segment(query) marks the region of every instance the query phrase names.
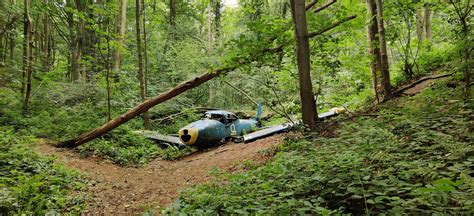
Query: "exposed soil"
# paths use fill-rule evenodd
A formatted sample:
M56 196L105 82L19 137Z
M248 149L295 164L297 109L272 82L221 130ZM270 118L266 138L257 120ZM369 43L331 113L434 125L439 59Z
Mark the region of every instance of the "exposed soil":
M141 214L143 209L165 207L172 203L177 197L180 190L196 184L205 182L211 179L209 172L216 168L231 171L243 170L242 161L252 160L257 163L264 162L268 157L264 151L272 151L275 146L283 142L283 135L277 135L246 144L237 144L231 143L193 154L177 161L167 161L156 159L144 167L138 168L124 168L94 157L82 158L70 150L59 149L46 144L38 146L38 150L43 154L56 156L58 161L69 167L75 168L86 174L91 181L89 188L92 198L88 204L86 212L112 214Z

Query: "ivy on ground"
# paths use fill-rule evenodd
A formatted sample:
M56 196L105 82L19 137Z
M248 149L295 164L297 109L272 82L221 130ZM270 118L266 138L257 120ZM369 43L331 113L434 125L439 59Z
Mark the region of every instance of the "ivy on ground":
M85 196L84 192L86 183L79 175L76 171L69 170L53 163L54 158L49 158L41 157L26 146L34 140L30 137L21 137L14 133L10 128L4 127L0 127L0 214L38 214L43 215L47 213L78 213L83 209L85 201Z

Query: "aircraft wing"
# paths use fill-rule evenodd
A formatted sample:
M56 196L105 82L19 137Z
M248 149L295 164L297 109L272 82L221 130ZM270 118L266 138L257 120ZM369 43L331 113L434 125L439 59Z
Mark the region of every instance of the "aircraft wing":
M179 138L180 137L167 135L159 134L158 132L152 131L148 131L144 130L142 131L134 131L135 134L143 136L147 138L155 141L159 141L173 144L184 145Z
M271 126L255 132L247 134L243 136L243 141L245 142L249 142L272 135L277 133L284 132L288 131L290 128L294 126L293 123L285 123L283 124ZM346 110L342 108L334 108L329 111L320 114L317 116L321 119L327 119L336 116L341 113L342 113Z
M244 135L243 138L244 142L249 142L253 141L257 139L263 138L277 133L286 131L290 129L293 125L292 123L285 123L283 124L271 126L255 132Z
M346 111L345 108L332 108L332 109L326 112L322 113L321 112L318 116L318 118L323 120L326 119L336 116L341 113L344 113Z
M337 112L330 110L332 111L325 112L318 115L318 118L321 119L326 119L337 115Z

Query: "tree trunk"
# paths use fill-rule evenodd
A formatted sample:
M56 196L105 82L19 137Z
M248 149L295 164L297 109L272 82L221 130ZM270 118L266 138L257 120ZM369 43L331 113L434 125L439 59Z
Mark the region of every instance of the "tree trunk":
M207 46L208 50L207 51L208 57L210 57L212 53L213 43L212 24L212 10L211 3L210 1L207 7L207 40L208 38L207 44L208 42ZM213 105L215 92L214 93L215 86L211 84L209 84L208 87L209 91L208 100L208 104L211 105Z
M381 63L380 50L378 45L379 43L379 38L377 34L378 30L377 26L376 11L376 6L374 0L366 0L366 4L368 13L368 23L367 30L368 34L367 38L368 42L368 52L371 59L370 70L371 70L373 87L375 99L380 104L380 97L379 93L381 92L379 85L381 77Z
M74 14L68 10L67 15L67 19L69 31L69 36L70 46L69 51L70 49L70 61L69 72L71 81L75 81L79 80L80 76L79 65L79 59L80 57L78 40L79 42L79 39L77 34L79 33L74 30L78 28L76 28L74 18ZM67 0L66 2L66 6L71 8L75 8L72 2L72 0Z
M113 59L114 63L113 66L113 70L114 74L113 75L115 82L119 82L120 64L120 36L121 38L119 26L121 15L121 1L117 0L116 4L116 8L114 20L114 32L118 46L115 46L115 48L113 52Z
M114 31L118 36L118 48L117 46L114 50L113 58L114 56L114 65L113 69L114 73L113 77L115 82L118 82L120 78L119 78L121 63L121 56L120 52L121 46L124 46L124 39L126 28L126 0L119 0L117 1L116 16L114 26ZM120 29L119 26L119 21L120 23Z
M143 43L144 47L143 47L144 67L144 82L145 98L149 97L148 96L148 54L147 49L148 47L146 21L146 9L145 0L141 0L142 2L142 14L143 36Z
M199 76L184 82L180 84L174 88L148 100L105 124L93 130L83 134L76 138L60 143L59 146L64 147L75 147L101 136L113 129L128 121L133 118L147 111L151 108L159 104L177 96L186 91L194 88L214 78L231 70L235 69L235 67L231 67L216 70Z
M469 14L466 14L461 20L462 26L462 30L464 38L465 44L466 44L463 51L464 59L464 64L466 64L464 67L464 80L465 84L464 93L464 100L467 102L469 100L471 92L470 90L471 82L471 71L472 63L469 62L473 60L470 57L470 49L468 45L470 43L469 39L470 31L468 20L468 18Z
M31 26L32 24L29 11L30 7L30 0L24 0L24 43L23 66L23 71L24 69L23 75L24 79L23 80L23 90L24 94L23 107L23 112L26 113L28 112L30 95L31 94L32 64L33 57L32 54L32 28Z
M29 53L29 44L30 44L28 40L31 26L31 21L29 15L29 5L30 1L28 0L24 0L24 10L23 31L23 49L22 64L23 62L22 71L22 85L21 92L23 99L24 100L26 88L27 71L29 66L28 67Z
M416 30L418 42L419 45L421 45L423 40L423 20L422 11L421 7L417 6L416 11Z
M122 44L124 39L126 28L126 22L127 0L122 0L122 8L121 13L122 11L121 22L121 26L120 31L121 39L120 37Z
M50 11L46 11L44 19L44 24L43 22L44 28L44 38L43 51L42 49L43 55L43 69L44 71L48 71L51 64L50 39L49 12ZM47 0L45 0L45 3L48 8L49 8L49 1Z
M171 39L174 40L176 39L176 0L169 0L169 14L170 36Z
M425 3L424 8L424 22L426 35L426 39L429 41L431 41L432 37L431 20L431 14L428 3Z
M222 5L221 0L213 0L214 2L214 29L216 40L216 42L220 35L221 21L221 13Z
M6 43L4 46L3 34L0 34L0 67L4 66L4 64L6 57L6 53L4 51L4 47L6 47ZM7 41L6 39L5 41Z
M142 52L140 23L141 15L141 0L136 0L136 43L137 49L138 71L138 75L140 83L140 95L143 102L144 100L145 102L146 98L145 77L143 69L143 65ZM145 129L149 129L149 119L148 112L145 112L143 116L144 120L144 125Z
M107 100L107 121L110 121L111 119L111 97L110 78L110 44L109 33L107 32L108 36L107 34L107 51L106 70L106 82Z
M9 64L12 65L13 65L14 58L15 42L15 34L12 32L10 32L9 35Z
M1 15L0 16L0 66L1 68L4 64L6 54L4 54L4 48L6 45L4 46L3 37L4 39L4 31L5 33L6 29L2 29L2 28L6 28L3 14ZM0 0L0 11L5 11L4 4L3 5L3 0ZM7 41L6 39L5 41Z
M384 92L384 100L390 99L392 95L392 90L391 88L389 68L387 50L385 36L385 30L384 28L383 17L382 0L376 0L377 20L377 25L379 33L379 42L381 59L382 79L382 84Z
M410 28L412 25L410 20L407 20L407 24L408 28L407 29L406 42L406 46L404 56L404 75L407 80L410 80L414 77L412 65L409 61L409 58L411 46L411 28Z
M310 54L307 28L306 17L305 0L291 0L292 15L295 27L296 41L297 62L299 75L300 96L301 100L302 108L302 117L303 123L311 129L316 129L316 125L315 121L317 117L316 103L313 92L310 71Z

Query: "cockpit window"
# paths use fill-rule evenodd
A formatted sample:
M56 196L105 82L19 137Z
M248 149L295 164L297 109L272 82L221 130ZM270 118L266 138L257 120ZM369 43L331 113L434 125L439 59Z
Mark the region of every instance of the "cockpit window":
M228 114L227 117L228 121L231 122L232 122L238 119L237 116L236 116L232 114Z
M204 116L205 119L209 119L219 121L224 124L225 124L225 118L224 120L223 115L217 114L206 113Z

